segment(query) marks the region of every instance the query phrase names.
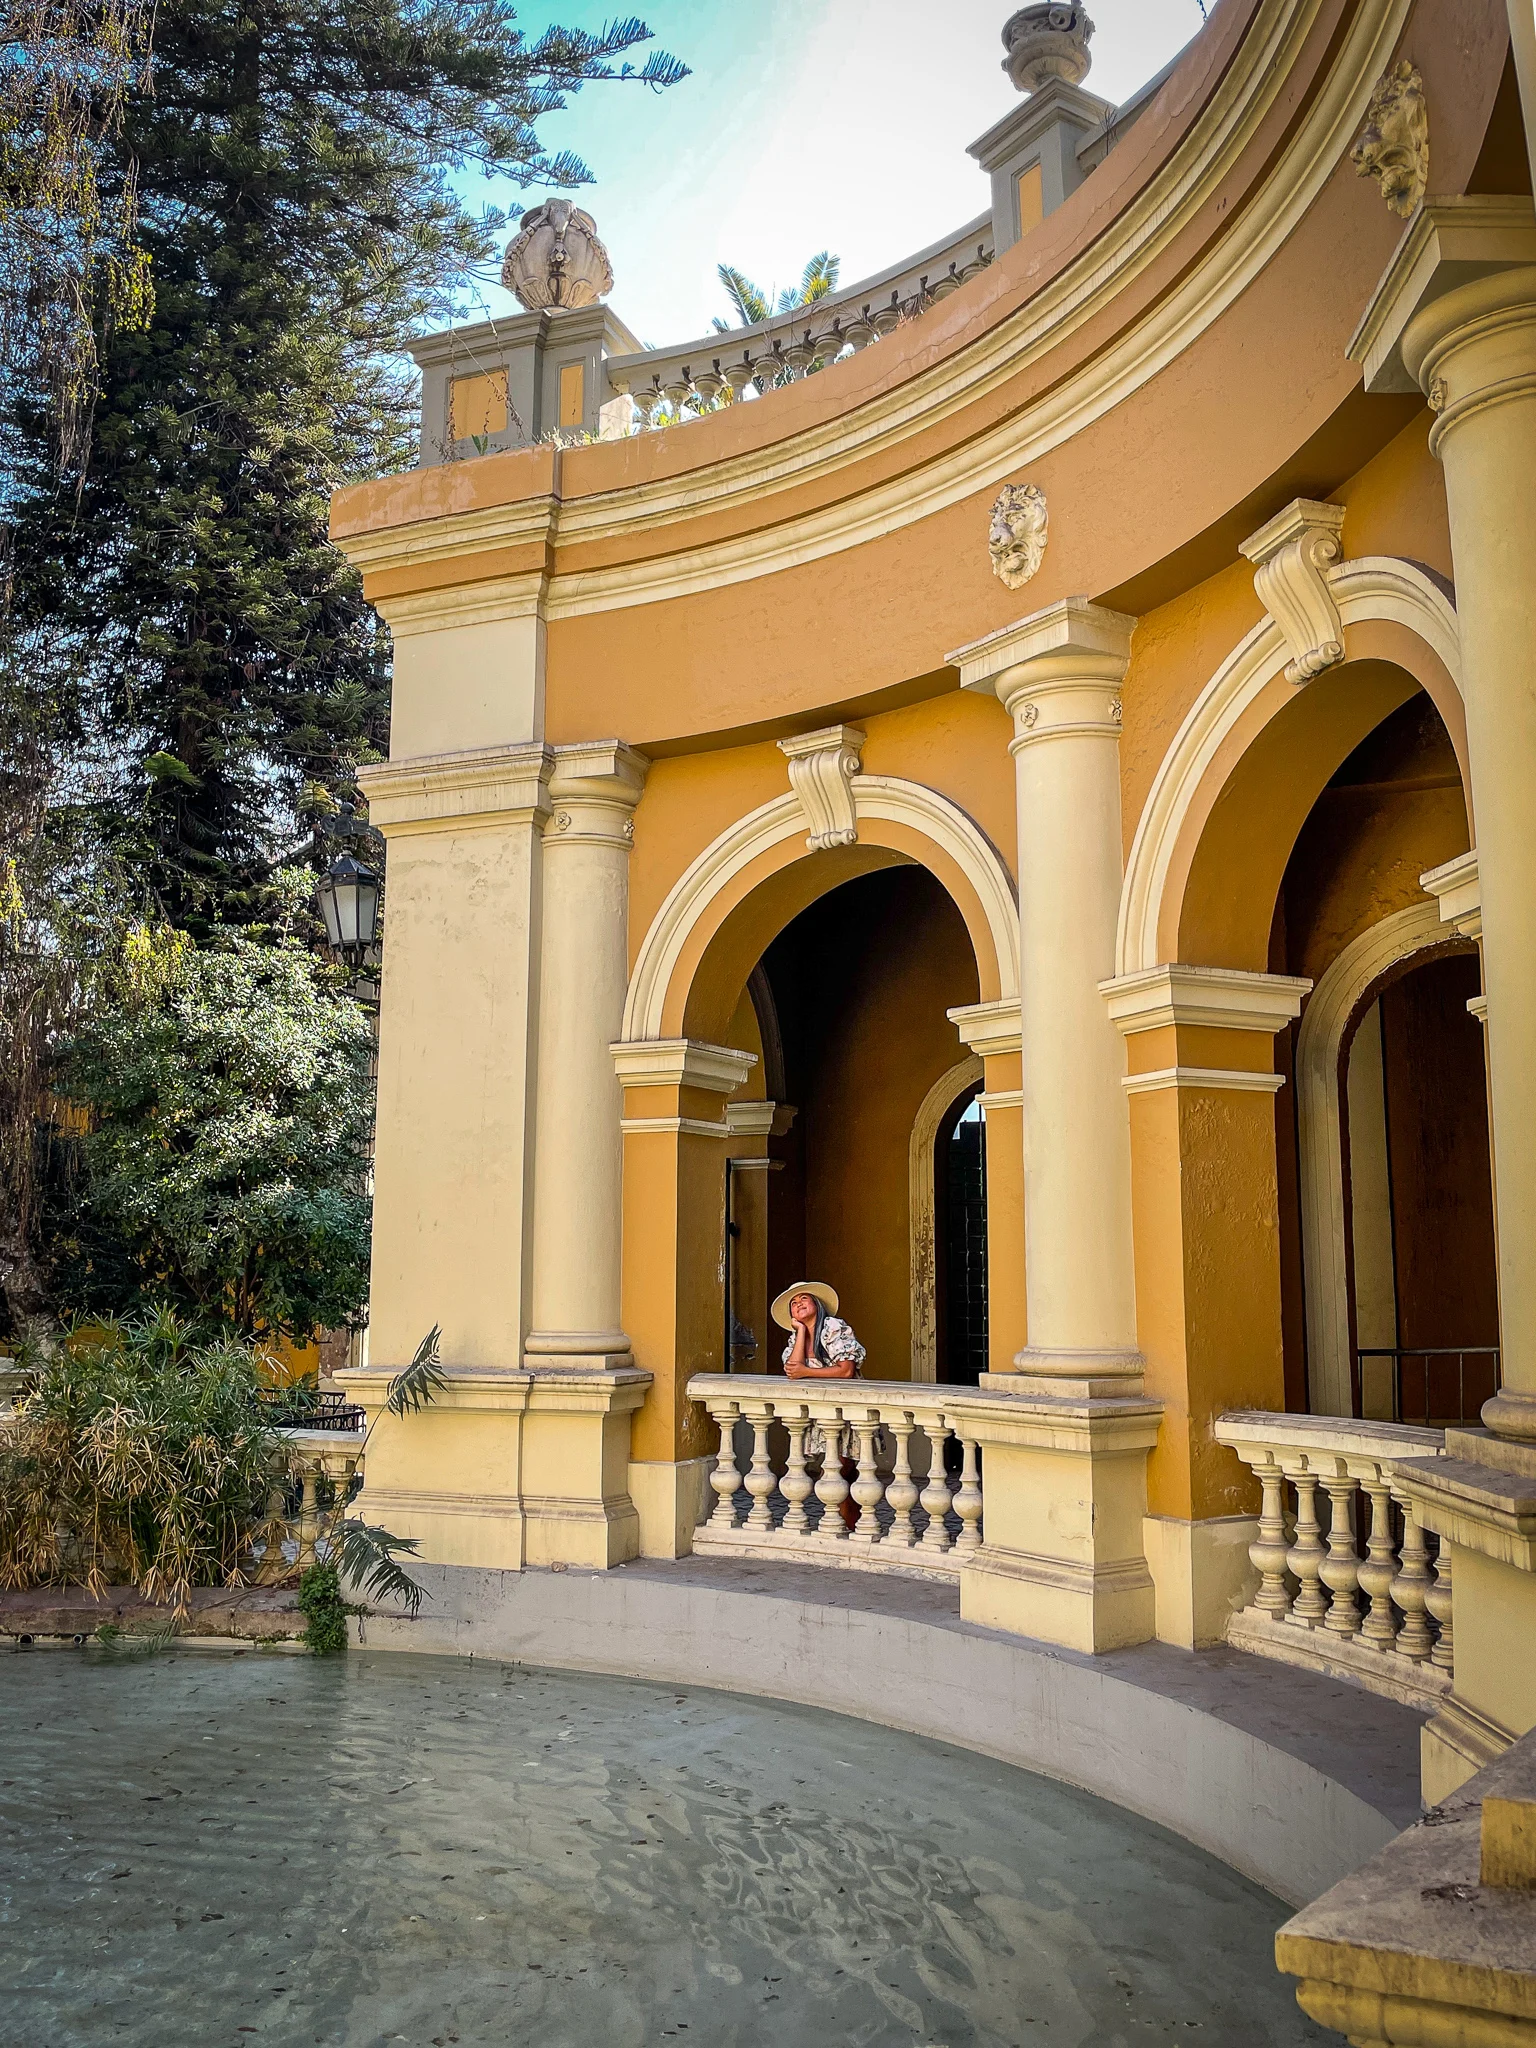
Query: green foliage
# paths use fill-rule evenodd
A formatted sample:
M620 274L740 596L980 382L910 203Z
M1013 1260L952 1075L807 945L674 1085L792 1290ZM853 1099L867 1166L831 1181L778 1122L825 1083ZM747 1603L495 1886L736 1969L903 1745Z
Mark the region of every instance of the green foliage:
M754 325L813 303L838 289L841 259L824 250L811 257L805 267L798 287L785 287L778 293L776 302L772 291L765 292L735 266L720 264L717 273L737 316L735 322L717 316L713 323L716 332L728 332L736 325Z
M233 1342L198 1343L169 1311L73 1330L50 1348L22 1347L27 1376L14 1425L0 1440L0 1584L14 1587L83 1582L93 1590L124 1581L184 1612L193 1586L240 1583L242 1562L286 1461L284 1446L262 1414L253 1355Z
M417 1412L431 1403L447 1381L440 1365L440 1325L435 1325L419 1345L411 1363L389 1383L386 1405L387 1412L398 1417Z
M413 1617L419 1610L424 1591L396 1560L401 1556L414 1556L418 1548L417 1539L398 1537L385 1529L348 1516L339 1523L331 1538L332 1550L342 1577L363 1589L370 1599L399 1599Z
M544 151L535 125L589 81L626 80L660 89L686 75L675 59L654 53L640 68L623 60L650 32L633 18L592 33L556 27L526 38L503 0L160 0L154 15L154 78L127 82L114 128L99 138L97 172L104 207L135 191L138 239L153 274L153 307L135 331L116 333L102 373L91 460L80 491L59 491L40 403L13 389L14 416L31 433L0 485L0 523L13 527L17 650L45 634L58 655L79 723L110 765L111 799L97 806L98 827L173 922L198 936L266 916L270 882L302 805L311 816L385 748L390 649L356 572L328 542L329 493L341 483L398 470L412 460L416 380L403 345L424 319L453 307L507 225L501 212L469 213L449 176L468 167L515 185L578 183L590 175L576 157Z
M58 1087L87 1126L69 1142L76 1168L71 1194L59 1217L61 1292L81 1309L126 1313L163 1300L205 1331L282 1333L300 1340L354 1316L366 1296L370 1205L364 1179L371 1110L372 1033L363 1009L337 988L335 974L297 943L230 938L213 950L196 952L177 935L157 940L142 930L129 936L108 999L92 1005L63 1053Z
M338 1573L334 1565L327 1563L310 1566L301 1576L298 1592L298 1604L308 1623L302 1639L312 1654L327 1655L345 1652L348 1647L348 1615L350 1610L342 1595Z

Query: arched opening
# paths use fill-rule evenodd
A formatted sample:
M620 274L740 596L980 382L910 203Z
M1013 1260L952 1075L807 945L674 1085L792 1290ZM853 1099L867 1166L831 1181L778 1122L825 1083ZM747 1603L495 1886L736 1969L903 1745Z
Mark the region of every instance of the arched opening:
M1461 774L1450 735L1428 695L1415 690L1354 744L1314 799L1289 850L1268 940L1270 972L1307 976L1315 985L1298 1025L1279 1043L1277 1062L1293 1083L1277 1101L1277 1160L1287 1406L1319 1412L1434 1423L1474 1418L1497 1378L1497 1316L1482 1028L1466 1008L1480 991L1477 950L1442 927L1418 877L1467 849L1468 826Z
M908 863L844 881L791 918L762 954L760 972L771 998L786 1094L794 1119L766 1140L769 1167L757 1176L765 1199L763 1303L800 1277L829 1280L868 1354L862 1371L870 1378L909 1379L914 1370L910 1151L915 1121L935 1085L954 1069L961 1049L947 1010L977 1001L977 966L965 922L945 889L926 868ZM756 1371L776 1370L783 1335L765 1327L758 1334ZM940 1130L945 1141L980 1085L971 1083Z

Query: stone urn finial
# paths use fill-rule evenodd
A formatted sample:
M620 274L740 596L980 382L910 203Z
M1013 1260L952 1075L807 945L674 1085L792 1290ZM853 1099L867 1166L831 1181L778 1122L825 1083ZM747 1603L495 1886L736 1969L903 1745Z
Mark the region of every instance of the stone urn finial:
M552 198L522 215L519 234L507 249L501 281L528 311L592 305L612 290L614 280L609 255L597 234L594 218L566 199Z
M1095 28L1080 0L1047 0L1047 4L1023 6L1007 20L1001 36L1008 53L1002 66L1018 91L1034 93L1054 78L1079 86L1090 71L1092 60L1088 45Z

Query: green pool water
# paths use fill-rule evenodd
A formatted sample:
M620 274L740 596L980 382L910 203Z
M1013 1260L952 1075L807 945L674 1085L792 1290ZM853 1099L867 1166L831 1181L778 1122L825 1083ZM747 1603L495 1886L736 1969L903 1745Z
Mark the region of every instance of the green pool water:
M697 1689L381 1653L335 1659L183 1652L147 1657L90 1649L0 1654L0 2043L36 2048L117 2042L235 2048L244 2043L622 2048L669 2041L698 2047L985 2048L1178 2042L1251 2048L1333 2039L1302 2017L1271 1959L1282 1903L1176 1837L1083 1794L986 1759L834 1716Z

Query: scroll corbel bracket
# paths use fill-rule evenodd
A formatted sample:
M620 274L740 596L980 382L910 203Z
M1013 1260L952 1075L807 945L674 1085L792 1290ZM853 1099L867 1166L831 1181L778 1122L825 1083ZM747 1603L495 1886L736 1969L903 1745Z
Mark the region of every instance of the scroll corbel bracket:
M1328 580L1328 570L1342 558L1343 506L1298 498L1240 546L1242 554L1255 565L1255 593L1281 631L1291 657L1284 671L1287 680L1298 685L1307 683L1344 659L1344 626Z
M861 755L866 736L861 729L839 724L777 743L788 762L789 782L809 825L808 848L814 852L857 843L858 825L852 784L861 767Z

